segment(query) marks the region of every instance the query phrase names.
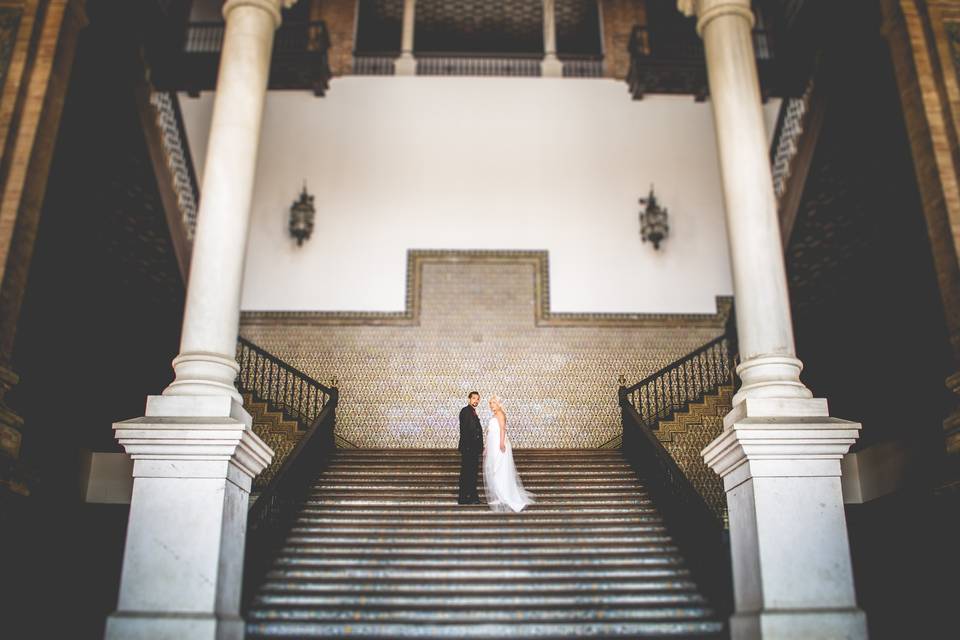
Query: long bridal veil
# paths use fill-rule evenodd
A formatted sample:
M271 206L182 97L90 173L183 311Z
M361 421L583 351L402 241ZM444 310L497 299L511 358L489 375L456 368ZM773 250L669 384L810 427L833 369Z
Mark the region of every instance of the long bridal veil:
M500 425L495 415L488 424L486 439L486 451L483 466L484 485L487 504L492 510L502 512L510 511L517 512L521 511L527 506L535 502L534 495L525 490L516 469L509 437L505 438L505 451L500 451Z

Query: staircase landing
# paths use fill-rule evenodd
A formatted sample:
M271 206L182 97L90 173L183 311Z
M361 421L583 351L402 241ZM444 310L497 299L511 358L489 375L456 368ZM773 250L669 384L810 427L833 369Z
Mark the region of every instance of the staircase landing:
M591 638L622 637L724 638L725 627L701 595L645 489L618 450L517 450L514 457L526 488L536 494L538 502L519 514L496 514L483 505L456 505L459 456L455 450L339 450L330 467L318 478L265 582L260 588L247 615L247 638Z

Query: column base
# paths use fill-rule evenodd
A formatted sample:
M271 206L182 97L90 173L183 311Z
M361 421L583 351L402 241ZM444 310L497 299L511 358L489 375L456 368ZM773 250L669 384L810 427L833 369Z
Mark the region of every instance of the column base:
M770 610L754 613L735 613L730 619L731 640L858 640L867 638L866 618L863 610L854 609Z
M171 613L160 615L150 613L116 612L108 618L106 627L105 640L244 640L244 621L238 616L218 616L205 614Z
M394 61L394 74L398 76L412 76L416 75L417 67L416 59L411 54L403 54Z
M541 63L541 77L548 77L559 78L563 76L563 63L555 56L546 56Z

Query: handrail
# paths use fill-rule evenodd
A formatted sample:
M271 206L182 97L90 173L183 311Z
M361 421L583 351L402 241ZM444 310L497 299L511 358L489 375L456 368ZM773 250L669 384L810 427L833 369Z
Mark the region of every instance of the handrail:
M727 536L723 525L666 449L631 404L625 387L620 387L619 394L623 425L623 454L637 473L645 479L646 486L657 501L657 507L682 550L697 581L720 614L727 614L732 608L732 575Z
M249 603L255 588L262 580L268 569L276 547L282 542L290 521L311 489L314 479L325 468L336 449L334 437L335 417L339 394L337 388L331 388L329 399L300 441L284 461L279 470L253 503L248 511L244 577L244 603Z
M730 384L733 380L733 367L736 355L736 349L732 331L728 331L633 385L623 388L623 397L637 413L642 423L651 430L656 430L660 422L670 419L675 413L685 410L691 403L698 402L724 384Z
M245 338L239 336L237 347L237 361L240 366L237 381L238 389L242 392L249 392L259 400L273 405L298 421L303 429L311 427L337 389L326 386Z
M694 358L727 339L727 335L721 335L691 352L679 359L669 364L635 384L629 387L625 387L626 392L629 394L659 377L664 375L669 371L676 368L683 362L694 359Z

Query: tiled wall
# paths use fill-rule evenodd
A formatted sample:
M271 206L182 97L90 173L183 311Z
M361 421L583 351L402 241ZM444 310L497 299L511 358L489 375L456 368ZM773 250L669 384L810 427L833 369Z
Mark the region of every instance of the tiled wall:
M246 314L241 334L322 382L336 378L341 393L337 419L338 435L358 447L455 447L458 434L457 414L473 388L482 394L480 414L484 423L490 415L486 401L493 392L503 396L511 438L516 447L596 447L617 436L621 428L617 397L618 377L635 382L722 333L723 316L661 316L626 319L580 316L559 327L554 320L538 321L536 310L549 290L540 269L547 262L528 259L537 252L427 252L423 261L411 261L411 269L420 269L409 285L420 290L408 297L419 308L413 320L397 321L371 316L368 324L358 324L359 317L300 314L296 319L271 323L264 315Z

